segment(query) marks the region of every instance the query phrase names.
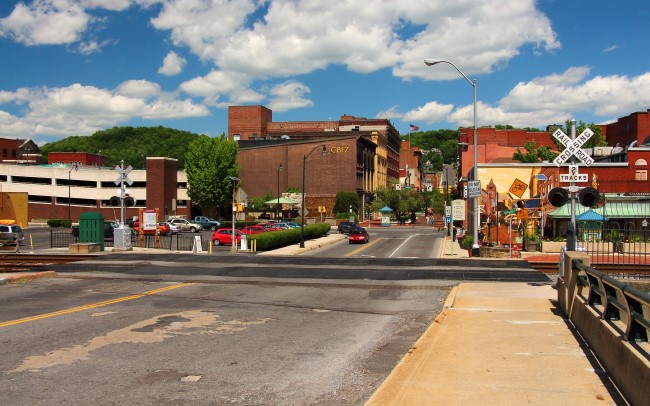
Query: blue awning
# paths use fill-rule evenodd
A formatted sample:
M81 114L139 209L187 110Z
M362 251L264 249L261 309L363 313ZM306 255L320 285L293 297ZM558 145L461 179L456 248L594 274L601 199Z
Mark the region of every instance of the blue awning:
M576 216L576 220L579 221L596 221L600 222L607 221L608 219L600 214L595 212L591 209L590 209L581 214Z

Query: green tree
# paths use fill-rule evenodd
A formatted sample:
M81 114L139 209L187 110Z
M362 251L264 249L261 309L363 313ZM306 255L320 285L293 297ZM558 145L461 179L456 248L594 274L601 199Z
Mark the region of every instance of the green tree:
M224 137L211 138L203 134L190 143L185 156L186 160L185 169L188 181L188 195L193 202L205 208L215 208L232 199L232 193L233 183L230 177L237 177L239 172L237 161L238 146L236 142L228 140Z
M404 219L410 216L413 217L417 211L422 211L426 206L426 200L425 196L415 189L409 189L395 190L391 188L383 187L377 188L375 201L372 204L373 211L378 211L385 206L387 206L391 208L398 219Z
M533 140L527 142L523 144L523 148L527 151L524 154L518 146L513 156L513 159L525 163L534 163L544 161L552 161L558 154L551 152L550 147L541 146L537 147L536 142Z
M124 160L126 165L130 165L138 169L145 167L146 158L150 156L163 156L178 159L179 169L183 169L185 164L185 157L189 144L200 135L159 126L155 127L127 127L115 127L97 132L89 136L71 136L55 142L46 144L40 148L43 155L46 159L49 152L78 152L97 153L107 157L107 166L119 165L121 160Z
M602 135L601 126L593 123L588 124L583 121L579 121L576 125L576 137L582 133L587 127L595 133L581 148L591 148L601 146L607 146L606 138ZM564 133L570 136L571 132L571 121L567 120L565 123ZM562 151L566 148L554 138L553 138L561 151Z
M255 212L261 212L265 215L271 208L265 202L269 201L277 197L272 192L267 192L265 195L252 198L250 202L251 207L254 207Z
M356 192L351 192L341 191L336 194L335 200L335 204L333 209L333 213L348 213L351 206L352 212L357 213L359 204L359 198Z

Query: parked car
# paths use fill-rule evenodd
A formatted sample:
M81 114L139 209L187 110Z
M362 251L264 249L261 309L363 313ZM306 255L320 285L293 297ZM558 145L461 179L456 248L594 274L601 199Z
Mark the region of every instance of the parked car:
M0 246L16 246L20 243L18 235L12 231L12 225L2 224L0 227Z
M285 224L289 226L289 228L300 228L301 226L292 221L286 221Z
M202 226L205 230L209 230L214 231L221 226L221 222L215 219L209 217L203 216L195 216L193 222Z
M222 245L232 245L233 238L232 229L228 228L220 228L215 231L211 239L213 245L217 246ZM237 245L241 242L241 236L244 234L239 230L235 230L235 237Z
M291 228L287 223L281 222L277 222L273 224L276 228L283 229L287 229Z
M349 242L349 244L356 243L364 243L364 244L369 242L369 236L367 232L364 228L360 227L355 227L350 230L348 238Z
M350 230L356 227L356 223L348 221L344 221L340 223L339 224L337 228L339 233L345 234L349 234Z
M191 222L186 219L175 218L168 221L171 224L178 226L180 229L180 231L184 231L195 232L201 231L204 229L201 225Z
M261 223L263 224L258 224L263 227L268 231L277 231L281 229L277 227L276 226L276 225L272 223Z
M244 234L249 235L263 233L268 232L268 231L265 227L257 225L252 225L254 226L248 226L242 227L239 231Z
M176 233L180 232L180 227L177 225L173 224L168 221L166 222L165 222L169 228L171 233L174 234L178 234Z

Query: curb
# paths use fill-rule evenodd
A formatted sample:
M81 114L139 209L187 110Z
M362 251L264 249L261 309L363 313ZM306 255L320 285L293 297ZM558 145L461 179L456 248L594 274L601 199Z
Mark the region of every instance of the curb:
M57 273L53 271L42 271L44 272L39 272L24 274L19 274L9 275L5 277L0 278L0 286L13 283L20 283L38 279L54 277L58 277Z

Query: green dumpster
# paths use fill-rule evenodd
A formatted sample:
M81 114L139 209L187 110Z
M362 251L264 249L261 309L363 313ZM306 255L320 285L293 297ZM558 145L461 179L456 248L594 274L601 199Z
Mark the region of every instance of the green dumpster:
M104 218L100 212L86 212L81 214L79 221L79 243L97 243L100 251L104 251Z

